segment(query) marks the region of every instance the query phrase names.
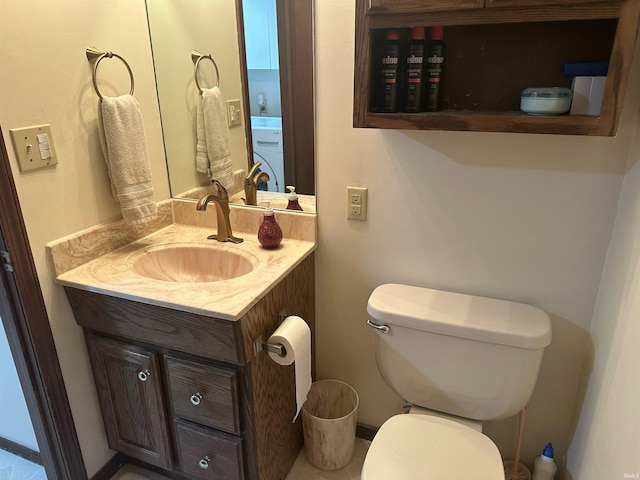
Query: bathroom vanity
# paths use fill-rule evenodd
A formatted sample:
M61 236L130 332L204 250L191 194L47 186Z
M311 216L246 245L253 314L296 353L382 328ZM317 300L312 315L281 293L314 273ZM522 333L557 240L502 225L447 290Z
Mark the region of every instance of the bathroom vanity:
M132 266L142 254L167 245L199 245L210 229L189 225L170 225L160 231L58 275L57 282L63 284L77 322L84 329L109 446L118 452L186 479L249 479L280 480L285 477L303 445L300 419L292 423L296 411L294 365L284 366L275 363L261 347L260 339L265 342L286 315L298 315L308 322L314 339L314 241L286 238L277 251L262 251L253 235L238 231L246 239L237 251L251 259L253 270L237 277L216 281L167 281L132 273ZM215 241L201 247L218 249ZM294 232L297 227L287 228L286 221L284 231Z

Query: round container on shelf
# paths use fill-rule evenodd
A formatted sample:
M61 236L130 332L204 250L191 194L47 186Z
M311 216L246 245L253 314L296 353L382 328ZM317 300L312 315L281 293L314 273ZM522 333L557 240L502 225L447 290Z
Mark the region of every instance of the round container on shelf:
M544 87L542 88L527 88L522 91L521 98L520 109L524 112L533 115L559 115L568 112L570 109L572 98L572 90L562 87Z

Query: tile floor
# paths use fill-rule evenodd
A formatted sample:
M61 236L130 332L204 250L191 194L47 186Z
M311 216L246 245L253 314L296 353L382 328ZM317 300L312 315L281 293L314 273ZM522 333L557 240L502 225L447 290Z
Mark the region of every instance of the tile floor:
M43 467L6 451L0 449L0 480L47 480L47 477Z
M292 468L286 478L286 480L359 480L362 467L368 449L371 442L360 438L356 438L354 449L354 454L349 464L341 469L333 471L324 471L314 468L308 461L305 454L304 449L301 451Z
M285 480L359 480L361 470L365 456L371 441L356 438L353 457L350 463L342 469L334 471L324 471L314 468L307 460L303 449L296 460L293 467L287 476ZM147 471L135 466L130 465L126 465L110 480L171 480L166 477ZM0 480L5 480L0 474Z
M169 478L133 465L127 464L120 469L110 480L171 480Z

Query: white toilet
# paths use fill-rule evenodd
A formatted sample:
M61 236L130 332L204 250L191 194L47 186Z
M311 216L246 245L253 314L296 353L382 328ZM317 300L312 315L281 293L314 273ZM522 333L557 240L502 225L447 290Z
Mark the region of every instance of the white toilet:
M375 351L377 366L386 383L412 405L410 413L393 416L382 425L371 444L365 459L361 480L444 480L467 479L505 480L501 456L495 444L481 432L481 421L501 419L515 415L526 406L534 389L544 350L551 340L551 327L548 315L538 308L525 304L398 284L385 284L376 288L370 296L367 309L372 318L367 323L375 329Z

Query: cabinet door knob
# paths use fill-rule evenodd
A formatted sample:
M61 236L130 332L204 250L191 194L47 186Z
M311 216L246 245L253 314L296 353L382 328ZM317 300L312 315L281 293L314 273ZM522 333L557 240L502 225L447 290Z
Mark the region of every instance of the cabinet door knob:
M193 394L190 398L191 403L196 406L200 404L203 397L201 393L200 392L196 392L198 393Z
M201 469L206 469L208 468L211 461L211 458L208 456L206 456L199 460L198 464Z
M149 369L147 369L139 371L137 375L139 380L143 382L146 382L149 376L151 376L151 373Z

